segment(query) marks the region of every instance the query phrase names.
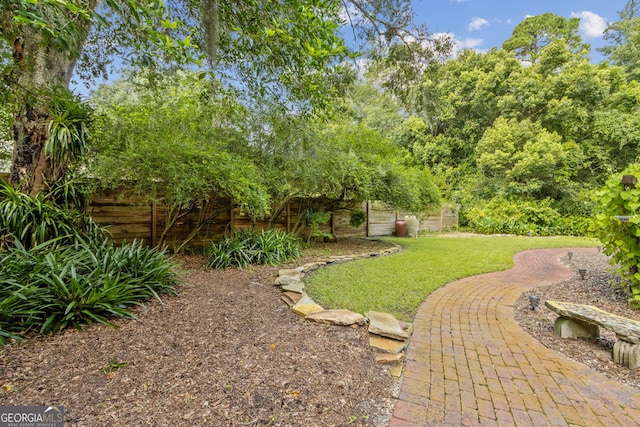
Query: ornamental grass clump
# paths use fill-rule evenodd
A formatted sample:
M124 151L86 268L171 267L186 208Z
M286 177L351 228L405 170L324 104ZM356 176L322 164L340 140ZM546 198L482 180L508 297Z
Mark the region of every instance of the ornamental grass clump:
M258 231L248 230L239 230L229 235L225 235L219 243L211 243L207 250L209 260L207 264L207 268L221 269L232 267L238 267L243 268L253 264L263 265L268 264L272 265L289 261L300 257L303 243L300 239L283 231L271 229Z
M68 327L80 328L84 324L95 323L112 324L110 319L114 317L136 318L130 308L152 298L158 298L161 293L176 293L177 279L173 263L166 258L164 253L147 247L136 241L117 247L106 239L106 231L80 212L60 208L41 196L33 197L22 193L3 183L0 189L0 344L5 344L8 339L21 339L27 331L53 333Z
M8 184L0 182L0 249L16 245L28 250L44 242L53 242L57 245L73 244L78 238L84 240L88 239L100 241L105 238L105 231L97 225L88 217L77 211L62 209L56 206L40 195L34 197L20 192Z
M148 248L138 241L118 247L107 241L100 243L90 240L78 240L75 244L59 245L53 239L28 250L18 243L0 253L0 344L4 344L7 338L21 339L25 332L35 330L41 333L52 333L68 327L81 328L82 324L99 323L111 325L110 317L136 318L130 308L152 298L160 299L159 295L163 293L176 294L177 277L172 263L158 250Z

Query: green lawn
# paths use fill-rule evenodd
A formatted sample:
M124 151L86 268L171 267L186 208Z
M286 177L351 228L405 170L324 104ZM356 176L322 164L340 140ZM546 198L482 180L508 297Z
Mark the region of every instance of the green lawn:
M362 313L372 310L392 313L398 318L408 321L412 320L420 303L434 290L450 282L466 276L507 269L513 266L513 254L526 249L560 247L591 247L599 244L591 239L564 237L514 237L492 236L464 237L442 237L430 236L416 239L400 238L388 238L387 240L401 245L404 249L401 253L389 256L356 261L323 268L305 279L307 291L312 298L325 308L343 308Z

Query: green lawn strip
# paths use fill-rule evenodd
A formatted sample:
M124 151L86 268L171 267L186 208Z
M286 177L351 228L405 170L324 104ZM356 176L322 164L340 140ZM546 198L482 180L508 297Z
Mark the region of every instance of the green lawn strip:
M571 237L521 237L513 236L443 237L432 236L415 239L388 238L387 240L402 245L404 249L400 254L330 266L319 270L305 279L307 292L317 303L326 308L342 308L361 313L373 310L388 312L403 320L412 321L419 305L430 293L449 282L468 276L507 269L513 267L513 254L526 249L561 247L592 247L599 244L595 240Z

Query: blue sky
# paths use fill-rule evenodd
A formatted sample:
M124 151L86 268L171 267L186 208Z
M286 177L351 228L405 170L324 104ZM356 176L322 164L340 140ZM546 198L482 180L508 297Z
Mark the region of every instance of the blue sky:
M627 0L514 0L507 1L501 0L413 0L418 22L425 23L432 34L445 33L454 35L458 48L470 48L485 52L493 47L500 47L504 41L510 37L514 27L528 16L550 12L567 18L574 17L581 18L580 32L584 41L592 45L592 61L599 62L602 58L594 49L606 45L602 38L602 33L607 23L618 20L618 12L625 7Z

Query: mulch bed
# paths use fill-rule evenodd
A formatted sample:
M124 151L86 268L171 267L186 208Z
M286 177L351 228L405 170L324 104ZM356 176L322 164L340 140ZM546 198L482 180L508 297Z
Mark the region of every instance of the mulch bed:
M280 299L280 290L272 284L282 266L218 271L205 270L201 257L184 257L180 260L187 271L178 297L163 297L163 304L152 301L137 309L138 321L116 320L117 328L100 325L87 326L82 331L68 330L53 336L31 335L23 342L0 347L0 405L64 405L66 426L159 426L176 425L247 426L251 425L290 426L386 425L391 415L397 390L397 380L390 376L387 367L375 363L375 352L369 348L366 329L322 325L308 322L293 313ZM387 247L388 243L360 240L346 240L338 243L315 245L298 264L312 261L321 256L376 250Z

